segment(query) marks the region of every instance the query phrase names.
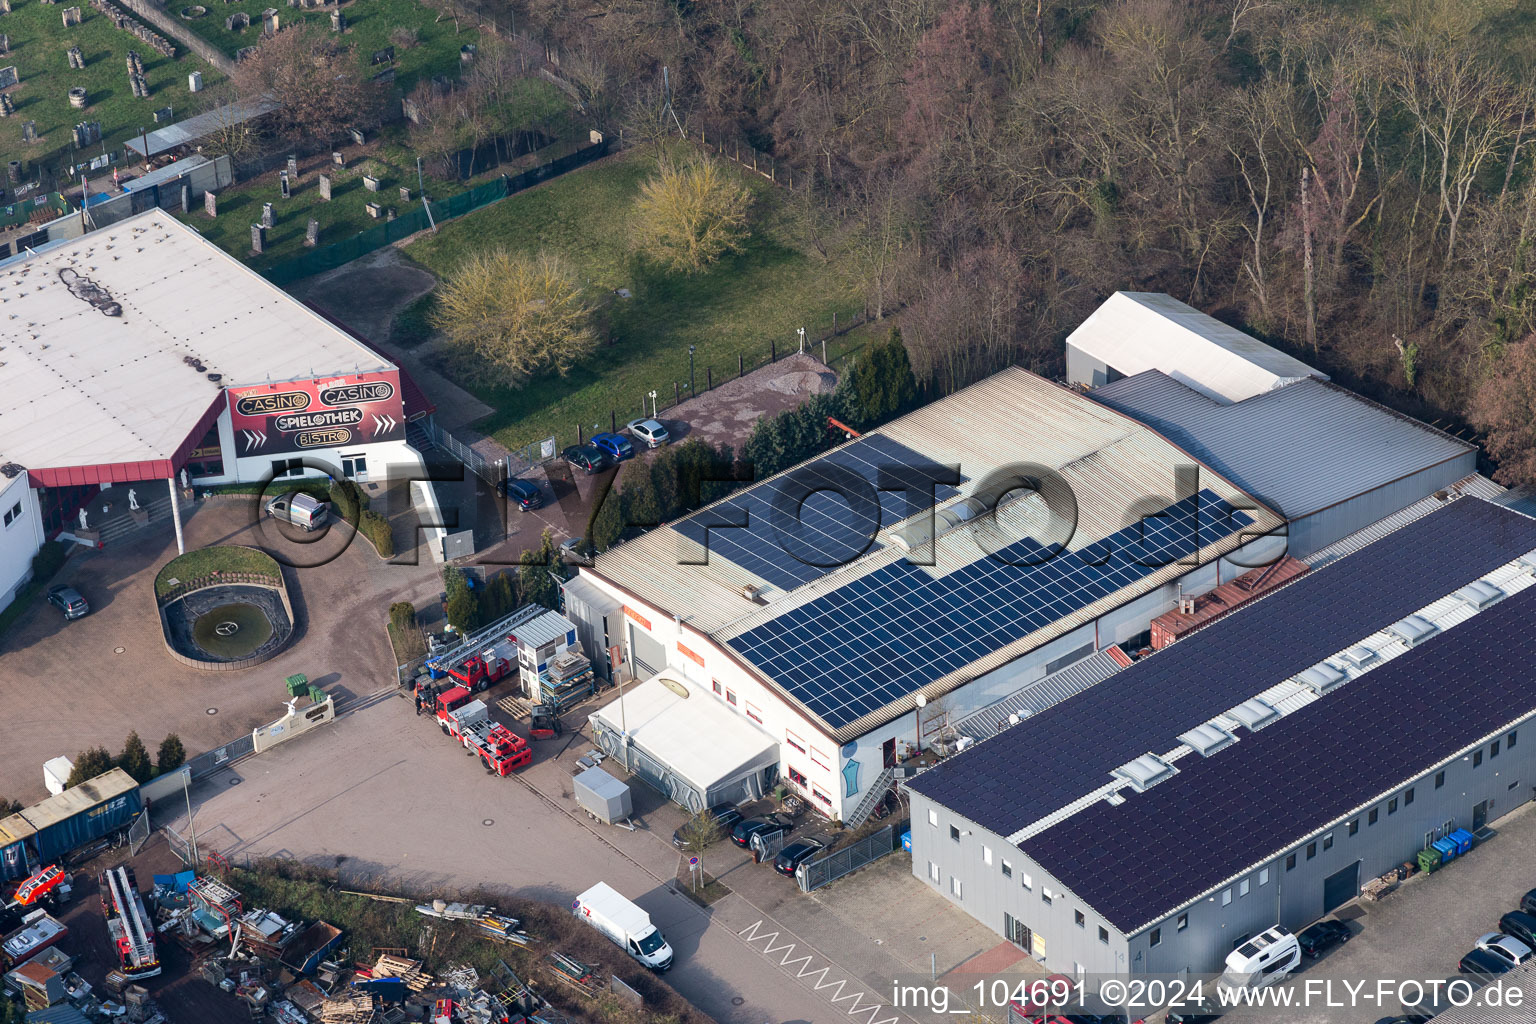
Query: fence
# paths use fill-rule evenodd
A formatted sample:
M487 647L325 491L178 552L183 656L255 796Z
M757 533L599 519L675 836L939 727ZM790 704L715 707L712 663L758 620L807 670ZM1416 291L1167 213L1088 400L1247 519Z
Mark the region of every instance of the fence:
M457 439L436 424L434 419L430 417L420 423L434 445L440 448L493 486L499 483L502 477L497 471L497 467L467 445ZM525 468L508 466L508 475L514 476Z
M275 284L286 285L298 279L333 269L375 250L433 226L456 218L598 159L608 153L609 141L604 136L600 140L566 155L513 176L504 176L446 200L430 202L431 217L424 205L339 243L320 248L265 271L265 276Z
M232 762L254 753L256 749L253 734L247 733L229 743L189 759L186 763L191 772L191 777L194 781L228 766Z
M825 857L802 864L795 875L802 892L810 892L900 849L900 836L909 827L909 821L904 820L897 823L885 826L869 835L833 852Z
M42 226L45 237L30 243L35 247L42 242L79 237L90 230L97 230L156 207L167 210L179 210L181 206L181 188L183 184L190 185L193 199L198 199L207 191L215 191L228 185L234 180L230 157L220 156L213 160L201 162L175 177L129 191L88 207L85 216L90 222L89 230L78 213L67 214Z
M791 189L812 187L812 177L803 171L798 172L766 153L757 150L749 144L728 137L719 132L700 127L691 135L691 140L707 151L723 159L729 160L771 181Z

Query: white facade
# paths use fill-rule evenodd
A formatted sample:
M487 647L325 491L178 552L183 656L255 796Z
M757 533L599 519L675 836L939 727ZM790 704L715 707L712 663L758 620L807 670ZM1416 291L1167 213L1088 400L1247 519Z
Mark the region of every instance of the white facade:
M22 472L11 478L0 475L0 610L9 605L16 595L31 579L32 560L45 540L40 512L26 473Z

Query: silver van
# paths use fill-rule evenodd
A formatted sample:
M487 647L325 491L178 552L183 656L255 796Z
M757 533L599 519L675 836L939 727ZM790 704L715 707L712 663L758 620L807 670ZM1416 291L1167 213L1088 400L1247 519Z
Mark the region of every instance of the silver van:
M320 528L329 520L330 505L303 492L287 492L271 499L266 503L265 510L268 517L275 518L300 527L307 532Z

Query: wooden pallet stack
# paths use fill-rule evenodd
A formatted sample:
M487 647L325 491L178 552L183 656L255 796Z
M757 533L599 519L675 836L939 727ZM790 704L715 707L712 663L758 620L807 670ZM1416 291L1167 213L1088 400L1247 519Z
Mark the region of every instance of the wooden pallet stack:
M405 982L408 989L413 992L420 992L431 986L434 980L433 975L423 969L422 962L388 954L381 954L372 970L372 977L376 979L385 978L397 978Z
M368 1024L373 1019L374 1011L372 997L363 993L347 993L326 998L321 1007L321 1019L324 1024Z

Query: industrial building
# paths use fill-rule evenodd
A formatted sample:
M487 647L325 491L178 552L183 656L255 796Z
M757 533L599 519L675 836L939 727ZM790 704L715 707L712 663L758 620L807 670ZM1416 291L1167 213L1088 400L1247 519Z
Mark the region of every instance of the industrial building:
M1278 515L1137 421L1021 369L1011 369L847 443L827 454L607 551L565 587L565 608L587 650L599 653L600 670L626 679L625 696L592 717L595 739L619 759L641 764L664 791L688 806L760 793L782 780L829 817L858 822L886 792L900 754L932 739L951 722L1111 645L1143 636L1152 617L1175 606L1181 593L1207 589L1275 556ZM695 758L676 736L738 735L729 764ZM1038 493L1025 489L1021 475L1053 480ZM1069 488L1075 510L1056 500Z
M1309 378L1280 382L1266 391L1235 401L1221 400L1157 368L1093 389L1091 397L1150 426L1198 459L1281 513L1287 519L1288 553L1303 560L1314 552L1476 472L1477 447L1325 381Z
M913 872L934 889L1056 972L1173 974L1219 970L1229 951L1276 923L1296 930L1358 896L1362 884L1395 868L1456 828L1475 832L1534 797L1536 783L1536 520L1480 498L1447 496L1425 514L1321 566L1140 661L1035 712L909 781Z
M1312 378L1326 380L1328 375L1163 293L1116 292L1066 338L1067 381L1090 389L1150 370L1158 370L1221 403L1238 402L1295 381Z
M0 608L29 580L31 559L46 538L75 538L98 523L79 524L76 514L92 495L112 484L137 484L137 500L147 503L170 493L179 539L182 488L317 475L378 480L390 464L420 465L405 439L406 420L431 412L424 399L394 363L277 288L170 215L156 208L98 232L51 244L0 263L0 298L9 319L0 371Z

